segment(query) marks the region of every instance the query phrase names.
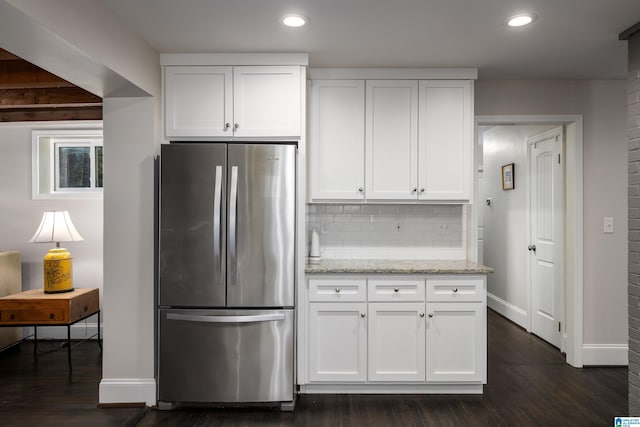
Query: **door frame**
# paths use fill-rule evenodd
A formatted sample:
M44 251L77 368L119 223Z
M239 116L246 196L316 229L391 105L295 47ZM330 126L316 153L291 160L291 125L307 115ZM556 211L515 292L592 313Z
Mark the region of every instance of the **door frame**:
M581 368L583 364L583 223L583 115L484 115L475 117L474 132L474 206L469 206L467 234L468 250L467 257L474 261L478 259L478 211L482 205L479 194L476 190L478 185L479 151L477 126L498 125L565 125L565 183L564 200L565 204L564 215L565 224L564 233L564 260L565 304L564 311L566 324L564 337L566 357L566 362L572 366ZM573 221L565 221L569 217Z

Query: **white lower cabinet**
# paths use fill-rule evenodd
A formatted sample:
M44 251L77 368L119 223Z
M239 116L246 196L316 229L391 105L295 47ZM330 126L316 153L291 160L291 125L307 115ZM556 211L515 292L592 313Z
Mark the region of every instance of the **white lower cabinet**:
M485 381L486 365L485 312L485 305L481 303L461 303L440 302L436 303L427 303L426 342L426 370L426 380L446 382Z
M426 393L482 393L482 385L486 383L486 278L482 276L366 277L354 275L337 278L313 277L307 281L306 298L306 347L299 351L306 352L307 373L301 387L301 392L349 392L360 393L393 392Z
M366 381L366 303L350 303L346 302L334 303L321 302L309 304L309 380L314 381Z
M368 308L369 317L368 356L368 381L425 381L425 340L424 303L415 303L401 302L399 303L369 303Z

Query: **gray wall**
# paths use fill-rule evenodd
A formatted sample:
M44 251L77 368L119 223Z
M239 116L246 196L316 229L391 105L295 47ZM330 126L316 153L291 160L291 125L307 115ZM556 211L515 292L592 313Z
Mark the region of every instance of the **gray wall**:
M629 256L628 279L629 362L629 414L633 416L640 416L640 33L636 33L629 41L628 117L628 204L629 208L628 247Z
M627 152L625 130L626 81L622 80L540 81L480 81L476 82L475 101L475 111L477 116L498 115L583 115L583 133L584 203L583 207L584 223L583 227L584 239L583 285L584 293L584 342L591 364L613 357L617 360L626 355L627 331L627 315L624 309L627 305L626 277L627 265L627 181L625 164ZM613 217L615 221L615 234L603 234L603 217Z

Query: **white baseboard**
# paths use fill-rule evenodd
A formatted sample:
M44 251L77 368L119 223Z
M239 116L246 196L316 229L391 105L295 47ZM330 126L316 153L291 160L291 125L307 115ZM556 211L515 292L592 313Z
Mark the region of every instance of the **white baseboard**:
M71 326L70 330L71 334L71 339L78 340L86 339L97 334L97 330L98 326L97 323L85 323L81 322ZM63 340L67 339L67 326L41 326L37 328L38 338L40 340L48 339ZM22 333L22 337L27 337L27 339L33 339L33 327L24 327Z
M628 366L628 344L584 344L582 354L583 362L583 366Z
M527 330L528 328L528 317L526 311L492 294L487 292L487 303L488 307L499 313L503 316Z
M102 379L99 385L99 404L106 404L137 403L143 403L147 406L156 406L156 381L153 379Z

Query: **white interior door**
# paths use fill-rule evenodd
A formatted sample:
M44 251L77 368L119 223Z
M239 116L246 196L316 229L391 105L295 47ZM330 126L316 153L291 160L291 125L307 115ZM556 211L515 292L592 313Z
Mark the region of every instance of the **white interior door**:
M559 127L528 139L530 181L530 214L531 236L529 244L531 280L531 331L560 349L562 343L563 295L563 224L562 220L563 200L563 128Z

